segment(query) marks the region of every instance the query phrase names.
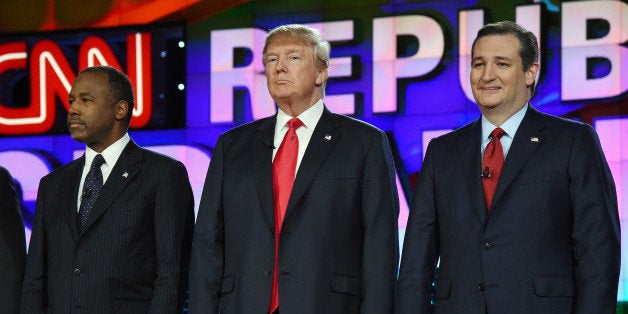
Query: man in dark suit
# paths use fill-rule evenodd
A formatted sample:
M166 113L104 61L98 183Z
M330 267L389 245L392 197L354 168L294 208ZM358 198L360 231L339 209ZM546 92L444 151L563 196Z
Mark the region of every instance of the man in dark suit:
M314 29L299 25L284 25L271 31L266 40L263 59L269 92L279 108L276 115L238 127L222 135L218 140L208 172L196 224L193 244L190 280L190 313L256 313L309 314L392 313L398 255L397 228L398 204L394 166L388 141L383 132L365 123L327 111L322 101L326 81L330 47Z
M26 250L24 227L21 212L21 203L17 195L13 180L9 172L4 168L0 166L0 312L9 314L14 313L18 313L19 309L20 295Z
M473 44L470 80L474 97L482 114L480 119L430 142L419 178L407 226L398 285L397 313L467 313L601 314L615 312L620 262L620 234L615 186L595 131L588 125L540 113L527 103L533 94L535 81L539 69L537 40L533 34L513 22L500 22L482 27Z
M26 266L21 303L21 313L181 313L186 284L193 220L193 197L186 170L183 164L170 158L138 147L127 134L134 102L132 86L125 74L109 66L98 66L85 69L77 77L69 94L68 126L73 139L86 145L84 156L52 172L41 180L38 193L34 224Z

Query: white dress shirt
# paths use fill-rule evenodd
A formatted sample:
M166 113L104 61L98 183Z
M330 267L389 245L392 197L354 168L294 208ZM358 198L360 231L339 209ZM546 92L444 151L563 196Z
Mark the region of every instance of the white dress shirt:
M324 106L321 98L319 101L298 116L297 117L303 122L303 126L297 129L296 132L299 142L297 163L295 173L296 174L301 162L314 130L324 111ZM294 117L285 113L280 109L278 109L277 116L277 120L275 128L273 156L273 160L288 130L287 122Z
M103 186L125 147L130 141L130 137L127 132L125 135L100 153L106 162L101 166L101 170L103 178ZM90 148L86 146L85 155L85 163L80 182L77 199L77 212L79 211L81 203L81 198L84 182L89 171L92 163L95 157L98 153Z

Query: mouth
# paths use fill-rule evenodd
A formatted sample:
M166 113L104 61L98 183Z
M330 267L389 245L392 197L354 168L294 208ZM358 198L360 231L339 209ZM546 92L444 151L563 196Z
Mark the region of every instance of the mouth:
M487 86L483 87L480 87L480 90L483 91L489 92L493 92L497 91L501 89L501 87Z
M70 129L81 127L84 125L84 122L83 122L79 120L68 120L67 124Z

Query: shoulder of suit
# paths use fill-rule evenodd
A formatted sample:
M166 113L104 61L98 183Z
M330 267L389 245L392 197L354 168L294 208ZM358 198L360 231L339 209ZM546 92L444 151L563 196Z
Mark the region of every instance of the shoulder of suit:
M8 176L10 175L9 171L5 168L1 166L0 167L0 176L5 177L3 176Z
M5 168L1 166L0 167L0 185L4 186L0 188L0 193L2 193L4 189L4 187L12 183L12 177L9 171Z
M549 114L540 112L541 118L545 123L547 125L551 126L555 126L571 128L580 128L586 126L588 126L588 124L581 122Z
M174 164L181 163L180 161L172 157L159 152L154 151L144 148L140 147L143 157L143 162L154 162L162 164Z
M434 143L443 142L454 141L458 139L462 136L466 136L469 132L473 132L472 131L476 123L481 123L477 120L475 120L461 127L452 130L446 133L435 137L430 140ZM481 127L479 128L480 132L481 132Z
M249 122L243 124L235 127L226 131L219 136L223 138L238 137L246 133L254 132L261 126L266 123L271 123L274 116L270 116L268 117ZM274 123L273 126L274 128Z
M337 122L339 126L350 129L355 129L364 132L364 131L378 133L384 131L369 123L352 117L346 116L341 114L331 113L331 117Z
M41 181L42 183L47 181L64 178L66 173L67 172L78 171L82 171L83 157L71 161L61 166L54 169L46 175L42 177Z
M591 134L596 132L591 125L581 122L545 113L538 111L536 111L535 119L538 119L538 125L542 127L546 137L548 136L571 137L577 134L583 135L584 134Z

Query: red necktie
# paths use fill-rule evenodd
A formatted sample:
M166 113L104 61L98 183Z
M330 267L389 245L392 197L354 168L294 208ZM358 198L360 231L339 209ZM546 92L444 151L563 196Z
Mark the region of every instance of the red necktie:
M302 121L297 118L292 118L287 123L289 128L275 156L273 163L273 182L275 225L275 254L272 286L271 299L269 311L271 313L275 311L279 306L278 285L278 251L281 228L294 182L299 145L296 130L303 125Z
M482 166L482 180L486 206L487 210L490 208L495 192L498 181L503 167L504 159L504 154L500 139L506 132L500 128L496 128L491 133L491 140L485 149Z

